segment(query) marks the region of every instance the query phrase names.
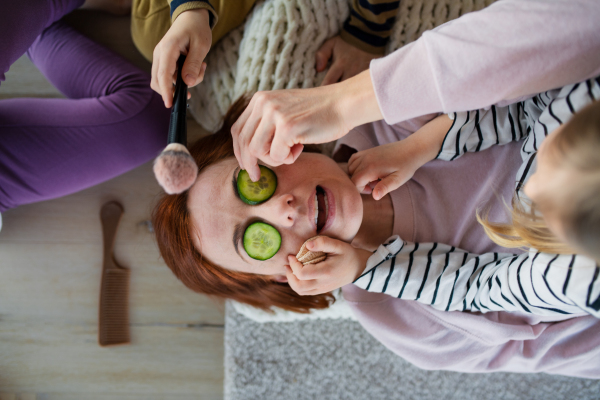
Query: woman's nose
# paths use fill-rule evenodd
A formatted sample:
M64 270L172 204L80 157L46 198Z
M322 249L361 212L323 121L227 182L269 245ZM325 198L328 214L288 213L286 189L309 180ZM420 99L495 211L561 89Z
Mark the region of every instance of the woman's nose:
M275 218L276 222L282 226L287 227L291 227L297 222L298 216L297 204L297 199L291 194L283 194L273 199Z

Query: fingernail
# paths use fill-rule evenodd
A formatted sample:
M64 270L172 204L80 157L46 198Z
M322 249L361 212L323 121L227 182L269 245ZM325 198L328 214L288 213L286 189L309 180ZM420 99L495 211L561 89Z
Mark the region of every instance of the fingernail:
M187 76L186 74L185 80L189 86L195 82L195 78L190 74L188 74Z

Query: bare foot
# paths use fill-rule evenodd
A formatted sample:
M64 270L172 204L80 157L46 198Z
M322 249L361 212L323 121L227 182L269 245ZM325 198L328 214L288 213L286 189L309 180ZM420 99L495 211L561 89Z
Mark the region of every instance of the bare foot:
M131 11L132 4L132 0L85 0L84 4L79 9L97 10L120 16L129 15Z

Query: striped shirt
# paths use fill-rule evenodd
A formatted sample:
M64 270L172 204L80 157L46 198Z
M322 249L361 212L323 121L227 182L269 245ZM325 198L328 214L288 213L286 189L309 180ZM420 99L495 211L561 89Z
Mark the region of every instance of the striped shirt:
M478 255L439 243L408 243L394 236L370 257L364 272L354 283L365 290L388 294L399 298L418 301L446 311L508 311L529 313L538 315L579 314L588 313L600 318L600 267L592 259L579 255L558 255L539 252L534 249L520 255L496 253ZM584 82L539 94L527 100L504 107L493 106L486 110L454 113L454 123L447 134L438 158L446 160L456 159L466 152L481 151L491 146L522 140L521 154L523 162L517 174L516 191L523 197L521 189L535 169L535 154L545 137L579 110L600 97L600 78L594 78Z
M383 55L393 27L400 3L400 0L353 0L349 16L344 25L340 35L343 40L364 51L375 54Z

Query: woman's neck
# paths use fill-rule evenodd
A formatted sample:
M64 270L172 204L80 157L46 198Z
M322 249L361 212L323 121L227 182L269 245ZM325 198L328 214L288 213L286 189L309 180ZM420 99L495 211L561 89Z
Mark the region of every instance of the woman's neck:
M391 236L393 232L394 216L394 212L390 194L377 201L370 195L361 195L363 203L363 217L361 225L357 234L351 244L355 247L371 251L375 251L379 245Z

